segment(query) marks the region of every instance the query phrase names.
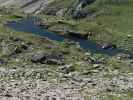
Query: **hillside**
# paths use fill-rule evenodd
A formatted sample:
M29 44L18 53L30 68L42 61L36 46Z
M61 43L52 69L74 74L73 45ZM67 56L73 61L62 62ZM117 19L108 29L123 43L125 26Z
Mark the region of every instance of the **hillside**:
M71 2L70 2L67 0L56 0L48 5L47 8L44 13L48 15L54 15L55 17L48 16L46 20L43 21L49 20L48 21L48 23L52 21L53 21L54 24L49 27L50 30L54 31L55 28L57 32L60 31L64 30L64 28L70 30L68 29L73 30L78 33L82 35L89 36L86 38L94 40L101 43L108 42L114 43L120 47L127 49L133 50L133 46L132 42L133 38L132 36L133 30L132 31L133 22L133 18L132 20L133 14L132 10L133 8L133 1L131 0L111 0L113 1L107 0L97 0L93 2L87 4L82 7L81 4L83 3L76 0L71 0ZM45 19L46 17L47 16L42 17ZM131 37L130 38L130 39L127 38Z
M132 100L133 96L133 27L133 0L0 0L0 100ZM87 47L90 46L92 47L86 49L82 47ZM118 52L112 52L116 50ZM102 52L98 51L101 50Z

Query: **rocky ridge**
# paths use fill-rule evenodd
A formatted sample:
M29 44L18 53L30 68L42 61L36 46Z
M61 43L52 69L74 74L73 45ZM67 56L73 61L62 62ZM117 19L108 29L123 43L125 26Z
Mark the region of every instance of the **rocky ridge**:
M12 0L0 0L0 7L11 8L18 8L22 10L23 12L28 13L32 13L37 14L42 12L46 13L48 9L46 8L49 7L50 4L55 2L59 3L59 1L57 0L16 0L18 1ZM72 7L56 9L58 10L54 12L57 16L60 15L64 15L62 16L66 15L63 13L67 13L68 10L69 12L70 8L72 8L71 11L71 12L73 15L73 17L84 17L84 16L88 14L86 12L85 14L82 10L82 8L83 8L88 5L94 2L96 0L75 0L75 2L77 2L76 6L73 6L74 5L76 4L72 4L72 6ZM50 13L49 10L48 12Z
M26 13L38 13L42 11L40 10L43 10L47 5L53 1L55 0L16 0L18 1L14 0L5 0L7 1L3 0L0 0L0 7L13 8L19 8L23 10L21 11L24 11Z

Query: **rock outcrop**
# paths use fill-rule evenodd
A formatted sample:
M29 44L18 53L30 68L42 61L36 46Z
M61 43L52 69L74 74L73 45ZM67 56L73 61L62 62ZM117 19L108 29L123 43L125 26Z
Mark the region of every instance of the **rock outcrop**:
M53 1L55 0L16 0L18 1L14 0L0 0L0 7L13 8L20 8L26 13L38 13L42 11L43 9L44 11L44 9L47 5Z
M83 11L82 8L83 8L90 4L94 2L96 0L73 0L76 2L73 4L69 3L71 4L67 7L64 6L66 5L62 5L62 7L55 7L59 4L57 3L63 2L65 1L51 0L16 0L18 1L14 0L0 0L0 7L9 8L14 8L14 9L16 8L21 10L26 13L32 13L36 14L40 13L44 13L53 15L62 16L66 15L66 13L70 14L71 15L75 18L81 18L87 16L87 14L88 12ZM52 4L56 3L56 5L52 5L51 7L51 3L54 3ZM51 9L53 10L50 10Z

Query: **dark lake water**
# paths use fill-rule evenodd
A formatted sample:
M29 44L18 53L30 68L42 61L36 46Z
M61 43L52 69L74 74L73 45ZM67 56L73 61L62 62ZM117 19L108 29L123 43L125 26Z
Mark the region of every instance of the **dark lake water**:
M117 48L114 48L104 49L95 42L90 40L80 39L82 38L71 37L67 38L69 37L65 37L61 35L53 33L54 32L50 32L43 28L37 25L36 25L34 20L30 18L31 19L25 19L18 21L11 21L7 23L7 25L8 27L17 31L25 32L27 33L31 33L46 37L52 40L59 41L61 42L67 39L67 40L71 41L78 42L81 47L82 48L93 53L97 53L106 54L112 56L116 54L125 51Z

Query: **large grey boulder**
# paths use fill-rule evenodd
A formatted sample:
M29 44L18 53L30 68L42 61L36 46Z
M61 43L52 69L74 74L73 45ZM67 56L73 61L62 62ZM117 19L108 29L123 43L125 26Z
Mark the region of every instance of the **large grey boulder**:
M58 65L62 65L63 63L63 55L60 53L55 53L57 52L52 53L48 53L41 51L37 51L39 52L36 52L32 55L31 60L33 63L42 63L43 65L43 63L47 64Z
M48 54L45 53L41 51L38 52L33 55L32 56L31 61L35 63L39 62L42 63L47 59Z

